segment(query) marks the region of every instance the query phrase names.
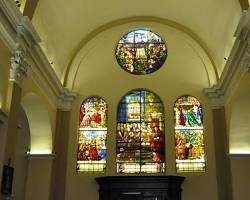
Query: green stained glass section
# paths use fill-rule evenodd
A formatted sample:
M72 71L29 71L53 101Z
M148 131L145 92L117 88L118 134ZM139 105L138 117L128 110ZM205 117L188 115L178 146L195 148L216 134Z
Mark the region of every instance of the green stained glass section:
M107 124L107 105L105 101L99 97L91 97L84 100L80 108L79 120L78 141L77 164L77 172L99 173L103 173L106 167L106 146Z
M117 158L116 157L117 165L117 173L160 173L165 171L165 153L164 148L165 144L164 123L164 111L162 103L158 96L151 92L146 90L133 90L122 98L118 106L117 121L117 144L116 148Z
M201 172L205 171L206 167L205 158L204 132L203 123L203 114L202 107L199 101L194 97L186 95L179 98L176 102L174 107L175 125L175 137L176 159L176 166L177 172Z
M167 48L165 43L161 37L151 31L147 29L138 29L130 32L123 36L119 41L116 50L116 57L117 61L122 68L129 73L139 75L148 74L152 73L156 71L162 66L166 59L167 55Z

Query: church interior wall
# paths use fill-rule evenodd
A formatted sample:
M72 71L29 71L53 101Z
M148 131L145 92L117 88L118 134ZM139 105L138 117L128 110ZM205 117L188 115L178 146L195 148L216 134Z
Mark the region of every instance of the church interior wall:
M217 76L221 74L224 61L216 55L208 56L202 45L189 35L176 27L165 24L149 21L131 22L121 24L102 30L84 44L73 58L68 71L59 70L59 76L67 76L66 86L78 94L72 105L71 111L65 114L69 121L69 129L64 129L68 125L58 123L58 105L52 103L50 96L37 82L28 75L21 84L22 95L21 103L23 111L11 114L20 115L18 124L9 123L7 114L8 109L6 105L10 103L8 99L10 58L11 52L0 38L0 170L6 162L5 155L7 126L18 126L16 141L15 160L16 176L14 180L13 195L16 200L52 200L54 184L60 184L55 178L55 170L60 174L65 172L65 191L55 191L65 194L65 200L79 200L85 198L92 200L98 200L98 186L94 178L102 176L125 175L116 173L116 127L117 107L120 100L127 92L137 88L144 88L154 92L160 97L164 105L165 117L165 136L166 172L162 175L180 175L186 177L183 187L182 200L197 200L201 199L208 200L225 200L219 198L218 191L222 186L218 184L219 175L217 171L218 165L224 166L222 161L216 162L216 149L214 145L216 135L221 133L214 131L212 106L203 89L211 87L219 81ZM226 141L231 170L233 200L248 200L250 193L248 186L250 177L249 171L250 161L250 127L249 122L250 114L250 74L248 71L240 82L232 97L225 104L227 138ZM183 95L191 95L197 98L203 106L205 139L206 163L206 173L176 173L175 164L174 123L174 114L173 107L176 100ZM80 105L84 99L93 95L100 96L108 103L107 166L105 174L77 173L76 170L78 133ZM129 74L122 69L116 61L115 50L118 40L127 32L136 28L145 28L145 27L162 36L167 43L168 51L168 56L163 66L155 73L144 76L137 76ZM63 136L59 143L66 144L63 157L66 157L65 166L54 167L55 160L44 157L30 157L25 154L31 150L32 144L47 143L51 148L49 153L55 153L56 138L60 138L60 134ZM239 151L235 153L230 152L235 147L246 146L247 152ZM229 52L232 44L228 44L227 49L219 49L218 52ZM220 66L214 66L214 62L209 59L215 57ZM234 23L236 25L239 18L238 11ZM230 40L231 34L227 33L227 41ZM39 27L42 34L47 34ZM47 53L57 54L51 50ZM216 46L215 42L209 46ZM19 188L20 183L25 183ZM42 113L44 118L39 117ZM223 22L223 26L228 25Z
M98 187L94 180L95 177L106 175L118 175L115 168L116 146L116 126L117 106L123 95L132 90L138 88L145 88L155 92L162 100L164 104L166 121L165 135L166 141L166 174L176 175L175 168L174 130L173 107L175 100L182 95L188 94L197 97L203 105L205 122L206 156L207 154L207 171L204 173L187 173L179 174L187 177L186 182L184 184L183 199L217 199L217 185L215 173L215 166L213 142L213 126L211 118L211 106L203 91L204 88L209 86L209 78L206 69L212 66L205 66L197 52L189 44L190 38L174 29L156 24L150 24L149 28L165 38L169 51L168 57L164 65L156 73L145 76L137 76L126 73L116 62L115 57L115 49L117 42L121 36L134 27L143 27L147 24L142 23L140 24L129 24L113 28L102 33L92 40L88 52L83 52L82 58L79 62L77 73L75 76L74 89L79 94L73 104L71 113L70 130L67 170L66 199L81 199L81 194L88 192L89 198L94 200L98 199ZM77 135L79 112L80 106L83 99L92 95L97 95L103 98L108 104L108 109L107 164L106 174L84 174L76 172ZM197 189L201 182L204 187ZM210 190L206 190L209 186Z

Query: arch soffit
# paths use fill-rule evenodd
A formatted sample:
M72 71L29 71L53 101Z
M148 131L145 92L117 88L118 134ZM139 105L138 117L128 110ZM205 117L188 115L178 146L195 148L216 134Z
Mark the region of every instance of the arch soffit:
M50 124L48 109L46 105L39 96L34 93L27 93L22 99L21 104L27 116L30 129L30 153L33 154L48 154L52 153L52 135L51 122Z
M228 106L227 104L228 127L229 133L228 131L229 137L229 153L232 154L250 154L250 141L249 143L250 135L249 136L250 128L249 122L250 118L250 107L249 103L250 99L250 91L249 86L250 80L250 76L249 72L246 72L246 73L242 78L241 82L238 88L230 102Z
M151 22L160 24L168 26L180 31L189 36L192 40L196 42L201 49L203 50L207 57L213 69L212 70L216 80L216 83L219 79L219 76L217 68L210 51L206 44L200 38L200 37L187 27L174 21L162 18L155 17L141 16L137 16L139 17L135 17L125 18L113 21L105 24L97 28L91 32L85 37L82 40L76 48L75 52L73 54L72 58L69 63L69 65L65 68L63 78L63 85L68 88L73 89L74 82L76 74L80 65L81 61L84 57L84 53L82 53L83 50L91 40L92 40L99 34L107 30L121 25L128 24L134 22ZM210 74L207 69L208 79ZM200 58L201 56L202 55L197 54ZM193 49L197 52L198 53L197 50Z

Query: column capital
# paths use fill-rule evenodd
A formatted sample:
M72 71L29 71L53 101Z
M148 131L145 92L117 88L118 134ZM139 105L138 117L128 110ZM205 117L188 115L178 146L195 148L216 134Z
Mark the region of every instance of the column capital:
M29 67L29 65L26 58L27 58L26 54L23 50L19 49L16 49L12 54L10 60L10 65L11 63L10 70L10 75L9 80L15 82L20 86L23 79L27 76L27 72Z
M62 110L63 111L70 111L72 106L72 102L73 102L77 95L77 93L69 90L70 89L65 88L64 87L61 91L60 95L58 99L58 109Z
M211 87L213 88L208 88L204 89L204 91L209 99L210 99L211 105L213 110L214 109L218 109L224 107L224 94L223 90L216 85L216 86Z

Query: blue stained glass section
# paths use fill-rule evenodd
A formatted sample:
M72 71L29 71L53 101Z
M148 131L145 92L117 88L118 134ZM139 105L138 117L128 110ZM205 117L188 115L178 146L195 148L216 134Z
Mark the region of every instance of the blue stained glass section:
M126 110L127 104L122 103L120 104L119 105L118 110L118 114L117 119L118 117L118 122L126 122L126 118L127 112L126 113L127 108Z
M116 148L117 156L117 171L120 173L160 173L165 171L165 153L164 149L165 147L164 124L164 111L162 103L159 97L150 91L140 89L138 90L133 90L122 98L118 107L117 120L117 150Z

